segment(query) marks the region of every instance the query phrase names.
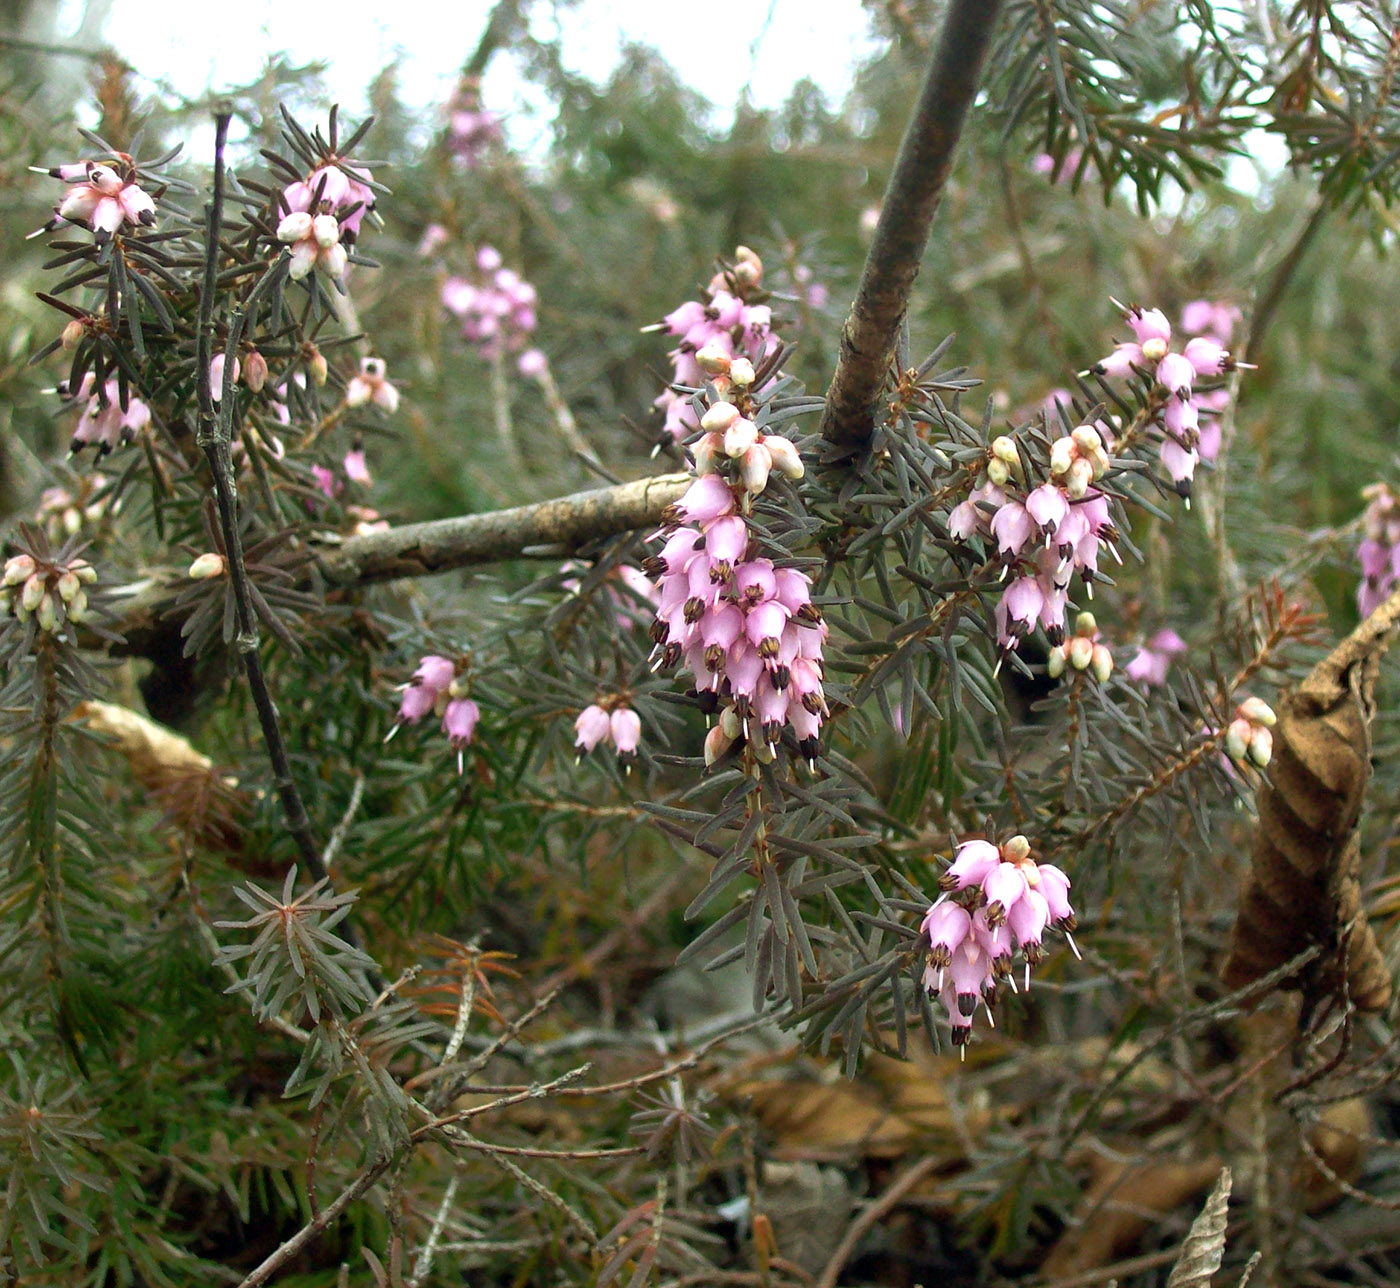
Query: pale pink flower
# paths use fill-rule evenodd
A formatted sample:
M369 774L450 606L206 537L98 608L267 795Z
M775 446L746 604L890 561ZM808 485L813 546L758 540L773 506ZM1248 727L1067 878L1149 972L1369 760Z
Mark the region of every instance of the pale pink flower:
M396 412L399 405L399 391L385 378L386 364L382 358L366 357L361 360L359 373L351 379L346 388L345 400L348 407L358 408L371 403L390 415Z
M149 226L155 222L155 202L136 182L136 172L127 157L113 162L89 162L57 167L49 173L72 184L56 210L55 221L85 224L102 240L119 231L124 224Z
M363 485L369 485L372 481L368 468L364 451L357 448L346 453L343 462L343 470L346 476L350 481Z

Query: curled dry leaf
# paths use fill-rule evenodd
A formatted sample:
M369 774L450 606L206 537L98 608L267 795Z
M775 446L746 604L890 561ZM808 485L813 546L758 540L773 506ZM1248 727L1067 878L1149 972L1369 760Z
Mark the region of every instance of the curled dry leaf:
M1236 920L1224 978L1230 988L1244 987L1317 943L1325 949L1321 962L1292 986L1323 990L1345 989L1358 1009L1382 1010L1390 1000L1391 980L1363 907L1359 880L1360 848L1358 826L1370 773L1370 728L1376 672L1400 625L1400 596L1393 595L1278 702L1270 776L1257 797L1258 816L1251 865Z
M1217 1182L1198 1217L1194 1220L1183 1244L1181 1252L1168 1277L1167 1288L1210 1288L1212 1276L1219 1270L1224 1254L1231 1180L1229 1167L1222 1169Z

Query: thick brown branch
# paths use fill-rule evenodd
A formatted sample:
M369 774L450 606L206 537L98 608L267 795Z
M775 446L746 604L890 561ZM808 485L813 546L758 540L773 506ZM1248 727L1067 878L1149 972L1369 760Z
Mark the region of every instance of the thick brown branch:
M499 511L408 525L351 539L323 553L321 564L329 581L336 586L351 586L422 575L531 555L535 550L557 558L592 540L656 524L666 506L679 498L692 480L687 474L667 474Z
M875 424L873 408L882 387L967 114L978 87L982 67L1003 0L952 0L937 49L899 152L854 303L843 328L839 359L827 396L822 432L836 460L852 460L868 446Z
M681 496L692 480L687 473L661 475L509 509L407 525L316 548L325 577L333 587L345 588L525 557L560 558L593 540L657 524L665 508ZM118 625L126 641L123 652L143 656L170 651L171 626L165 619L184 580L173 570L159 570L112 598L122 617ZM180 654L176 635L173 656Z

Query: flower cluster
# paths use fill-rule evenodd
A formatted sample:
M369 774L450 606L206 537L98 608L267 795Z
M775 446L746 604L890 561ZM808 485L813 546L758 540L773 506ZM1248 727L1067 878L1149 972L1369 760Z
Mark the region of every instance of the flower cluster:
M1092 425L1081 425L1052 443L1049 480L1027 490L1026 470L1015 441L1002 435L992 442L987 482L949 512L948 529L953 538L965 541L975 535L994 543L1005 564L1003 578L1012 573L996 609L999 644L1008 651L1015 649L1021 637L1042 625L1054 645L1062 641L1072 576L1078 571L1090 597L1101 545L1106 544L1117 558L1108 498L1091 484L1105 473L1109 463L1101 432Z
M75 490L57 486L45 489L40 496L34 519L45 529L51 542L57 544L78 534L86 526L99 524L107 517L121 509L121 497L112 495L109 481L97 475L95 479L84 478L75 485Z
M76 624L83 620L89 609L84 587L97 581L97 571L84 559L75 557L64 560L40 560L27 553L20 553L8 559L0 576L0 593L6 614L13 614L20 622L35 621L41 630L54 634L60 633L66 621Z
M1030 971L1043 957L1043 935L1049 926L1058 926L1069 936L1077 924L1068 897L1070 879L1056 866L1034 862L1027 837L1017 834L999 846L983 839L961 842L952 864L939 880L943 893L926 914L920 927L930 946L923 982L931 994L937 994L948 1012L954 1044L964 1048L971 1035L973 1016L980 1001L990 1016L998 985L1005 979L1014 991L1013 958L1018 950L1023 958L1025 987L1029 987Z
M673 385L697 389L715 376L729 377L732 362L735 383L750 383L752 371L779 344L772 331L772 309L761 301L762 262L753 251L742 245L735 250L735 264L720 268L698 300L686 301L652 328L680 338L677 347L668 353L673 365ZM679 441L699 428L689 395L668 387L654 402L665 415L664 431Z
M636 756L642 733L640 718L622 695L614 695L586 707L575 720L576 743L580 759L601 744L611 743L615 748L619 762L629 768Z
M364 218L374 208L375 202L371 172L356 163L333 157L311 172L308 178L285 187L280 198L281 210L287 213L305 213L314 217L329 216L336 220L340 241L352 246L358 235Z
M101 242L119 232L124 225L151 226L155 221L155 200L139 185L137 168L128 154L113 154L111 159L82 161L39 170L70 185L50 222L41 232L56 228L65 222L87 226Z
M1359 613L1367 618L1395 589L1400 578L1400 499L1385 483L1376 483L1365 488L1362 494L1368 503L1363 516L1364 537L1357 550L1363 578L1357 593Z
M282 218L277 230L277 240L287 245L290 265L289 274L293 281L305 279L314 269L333 279L342 278L348 259L347 247L341 242L341 228L335 216L328 214L313 215L305 211L293 211Z
M1272 729L1276 722L1276 715L1270 707L1257 697L1248 697L1237 706L1234 718L1226 729L1225 748L1230 759L1241 765L1250 764L1262 770L1271 761L1273 745Z
M1228 349L1235 327L1241 319L1241 310L1233 304L1202 299L1193 301L1184 306L1181 317L1181 330L1189 336L1203 336ZM1198 452L1201 459L1212 463L1218 458L1221 443L1222 431L1218 416L1229 405L1230 393L1224 386L1218 389L1195 393L1194 398L1200 414Z
M471 742L481 714L478 705L465 695L467 688L465 676L459 675L457 663L436 654L424 657L408 683L402 686L398 720L385 739L392 738L402 725L415 723L430 713L441 717L443 731L458 754L459 774L463 767L463 751Z
M1069 668L1078 672L1090 671L1101 684L1107 681L1113 670L1113 658L1107 646L1099 642L1096 621L1092 613L1082 612L1076 617L1075 634L1051 649L1047 661L1048 674L1052 678L1059 678Z
M810 579L798 569L776 567L772 560L758 555L744 514L751 497L744 474L735 483L727 479L717 458L714 472L704 473L665 514L664 547L643 565L658 581L659 596L652 637L657 647L657 667L670 667L684 661L707 712L724 711L705 743L706 763L714 763L742 736L758 760L771 761L785 727L791 727L801 754L812 763L819 752L819 728L827 709L823 689L823 644L828 628L810 597ZM732 469L737 457L725 452L723 468Z
M1194 471L1200 457L1200 415L1204 396L1193 388L1202 379L1220 376L1236 367L1226 347L1212 335L1200 335L1188 341L1180 354L1169 349L1173 329L1164 313L1157 309L1144 310L1136 306L1126 309L1126 318L1136 340L1118 344L1113 353L1092 368L1097 374L1124 379L1135 373L1150 375L1154 385L1165 391L1165 398L1156 416L1163 433L1159 458L1180 495L1188 500ZM1206 410L1219 410L1214 398ZM1214 445L1218 451L1218 427Z
M473 77L465 77L458 87L448 105L446 138L449 149L470 169L476 168L490 148L500 143L503 135L500 118L480 105L480 83Z
M1148 687L1158 687L1164 684L1171 664L1175 658L1187 652L1187 645L1176 632L1169 628L1162 628L1147 640L1124 669L1125 676L1133 682Z
M62 385L58 390L74 403L87 402L74 428L69 450L75 454L91 443L96 445L98 458L102 457L119 445L127 443L150 423L151 413L147 404L127 391L123 402L121 383L114 377L98 386L91 371L85 374L77 392L69 396Z
M300 281L316 270L334 280L342 278L348 259L348 248L354 244L365 216L376 203L369 170L339 158L329 158L303 179L288 185L277 197L277 213L281 216L276 232L277 239L288 247L291 279Z
M500 252L488 245L482 245L476 255L476 281L455 274L442 285L441 298L443 304L461 323L464 336L478 347L483 357L490 358L522 349L537 325L535 288L512 270L504 267Z

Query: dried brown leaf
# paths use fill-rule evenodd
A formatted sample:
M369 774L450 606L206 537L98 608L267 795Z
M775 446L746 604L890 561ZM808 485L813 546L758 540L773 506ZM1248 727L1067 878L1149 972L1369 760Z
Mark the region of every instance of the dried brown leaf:
M1390 999L1391 981L1362 904L1358 875L1360 859L1358 825L1370 776L1370 725L1374 710L1374 686L1379 663L1400 625L1400 594L1385 603L1314 668L1307 678L1278 701L1273 756L1268 779L1257 796L1258 816L1250 872L1243 891L1223 978L1230 988L1244 987L1317 943L1325 949L1323 960L1290 985L1309 989L1344 989L1361 1010L1382 1010Z
M1212 1276L1218 1271L1223 1260L1231 1185L1231 1173L1228 1167L1222 1169L1217 1182L1200 1213L1194 1221L1183 1243L1181 1252L1168 1277L1167 1288L1210 1288Z

